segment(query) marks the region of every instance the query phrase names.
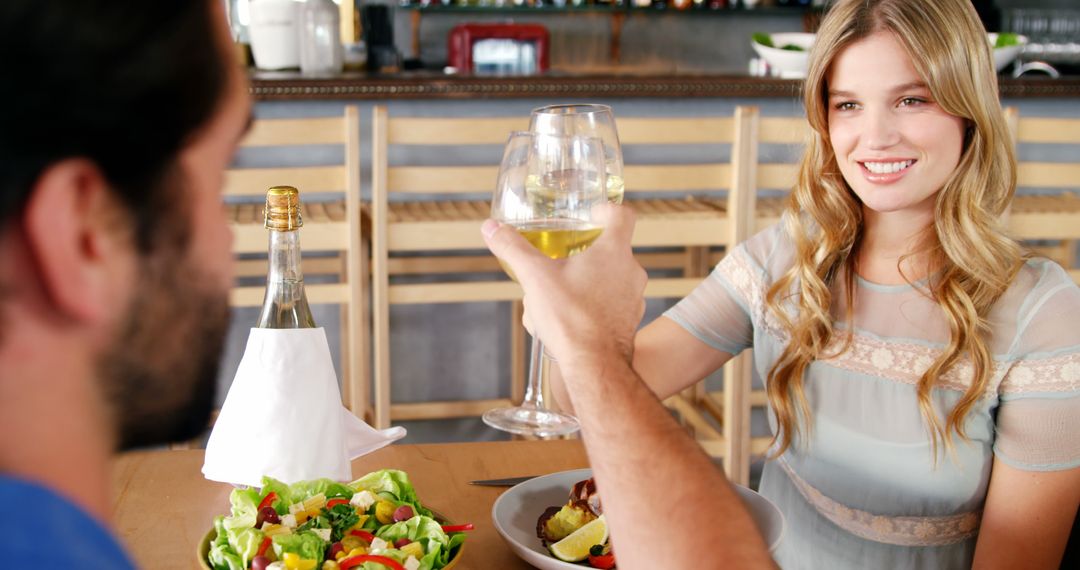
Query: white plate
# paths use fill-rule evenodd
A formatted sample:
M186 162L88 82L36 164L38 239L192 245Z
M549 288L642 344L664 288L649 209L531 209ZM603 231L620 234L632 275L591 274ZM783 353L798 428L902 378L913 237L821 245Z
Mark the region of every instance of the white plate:
M590 468L555 473L535 478L515 486L503 493L495 502L492 509L492 517L496 529L515 553L528 563L542 570L580 570L586 566L559 561L548 553L536 535L537 520L548 507L565 505L574 484L591 476ZM775 505L754 491L740 486L735 486L771 551L775 550L784 533L784 518Z

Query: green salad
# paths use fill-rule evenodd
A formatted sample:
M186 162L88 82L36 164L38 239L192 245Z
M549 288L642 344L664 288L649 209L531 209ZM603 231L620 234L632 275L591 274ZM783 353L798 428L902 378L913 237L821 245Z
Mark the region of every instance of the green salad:
M752 33L752 40L757 43L764 46L774 48L790 51L796 51L801 52L806 51L803 47L793 44L787 44L780 46L775 45L770 34L759 32Z
M1017 45L1020 43L1018 34L1012 33L998 33L993 49Z
M396 470L379 470L346 484L326 479L304 481L289 485L269 477L263 477L261 489L236 489L230 494L231 516L217 516L214 521L215 537L209 546L208 563L216 570L439 570L446 566L461 547L465 538L464 531L473 529L471 524L453 526L441 525L419 501L406 473Z

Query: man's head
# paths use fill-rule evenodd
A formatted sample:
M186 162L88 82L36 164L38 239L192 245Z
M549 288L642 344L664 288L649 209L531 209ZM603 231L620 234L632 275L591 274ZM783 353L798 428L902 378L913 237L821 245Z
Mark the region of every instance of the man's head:
M229 39L219 1L183 0L168 2L81 0L51 1L6 0L0 4L0 50L17 56L6 59L9 87L0 93L0 247L9 260L0 260L0 349L24 328L37 326L4 317L15 310L54 334L84 335L95 375L122 448L190 437L204 429L214 393L213 385L228 315L225 297L231 278L230 235L221 211L220 194L224 170L248 121L249 105L239 68L231 64Z

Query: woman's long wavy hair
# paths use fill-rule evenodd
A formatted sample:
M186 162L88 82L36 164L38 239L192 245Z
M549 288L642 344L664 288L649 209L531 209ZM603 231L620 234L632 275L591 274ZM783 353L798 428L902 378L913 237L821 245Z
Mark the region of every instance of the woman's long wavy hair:
M789 335L788 343L768 373L767 392L779 426L774 441L777 457L812 425L803 380L810 362L849 350L854 327L838 338L831 313L833 285L845 281L847 324L853 323L855 261L863 230L863 206L840 173L829 136L827 86L830 66L840 52L853 43L879 31L890 31L904 47L936 102L948 113L965 119L964 147L957 167L936 195L934 221L921 235L916 248L900 260L915 257L927 260L935 272L924 291L939 305L951 331L947 346L919 379L917 391L920 410L927 424L935 462L941 442L951 449L950 431L965 439L964 418L985 390L993 372L993 359L987 344L989 310L1008 287L1025 259L1018 244L1005 235L999 223L1016 189L1016 168L1010 135L999 103L996 76L986 35L969 0L840 0L830 9L817 34L804 87L804 104L812 131L784 217L785 228L794 244L794 265L768 289L766 303ZM944 373L966 359L973 371L970 385L942 424L932 402L932 389ZM834 339L838 348L827 354Z

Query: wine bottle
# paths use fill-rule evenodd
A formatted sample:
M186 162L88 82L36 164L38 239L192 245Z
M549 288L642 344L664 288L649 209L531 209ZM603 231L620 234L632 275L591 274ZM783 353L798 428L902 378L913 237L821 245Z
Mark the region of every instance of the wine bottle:
M260 316L257 324L257 328L312 328L316 326L304 291L299 231L302 224L298 190L290 186L274 186L267 191L264 218L265 227L269 230L269 263L266 292Z

